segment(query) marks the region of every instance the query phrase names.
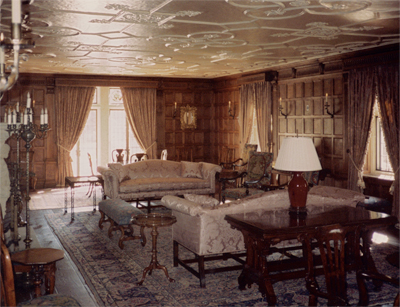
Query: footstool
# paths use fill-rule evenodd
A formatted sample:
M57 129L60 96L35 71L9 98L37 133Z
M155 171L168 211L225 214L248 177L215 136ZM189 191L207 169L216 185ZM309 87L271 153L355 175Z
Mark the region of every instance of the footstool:
M144 233L144 226L140 226L140 235L134 235L134 231L132 225L132 219L137 215L143 214L141 210L135 207L123 200L119 199L109 199L99 202L98 208L101 215L99 222L99 228L103 230L103 223L109 222L110 226L108 230L108 235L111 239L113 231L120 230L121 234L118 245L122 250L124 247L123 242L126 241L140 239L142 246L145 246L146 240Z

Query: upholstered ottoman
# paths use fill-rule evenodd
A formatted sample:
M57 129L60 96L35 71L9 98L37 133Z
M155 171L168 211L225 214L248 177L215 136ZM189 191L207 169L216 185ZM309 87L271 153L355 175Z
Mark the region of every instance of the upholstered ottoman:
M105 222L110 222L110 226L108 230L108 235L111 239L113 231L120 230L121 234L118 245L122 250L124 246L122 242L130 240L140 239L143 247L146 243L146 239L144 235L144 227L140 227L140 235L133 235L134 231L132 225L132 220L135 215L143 214L140 209L137 208L125 201L120 199L107 199L99 202L99 209L101 216L99 222L99 228L102 229Z

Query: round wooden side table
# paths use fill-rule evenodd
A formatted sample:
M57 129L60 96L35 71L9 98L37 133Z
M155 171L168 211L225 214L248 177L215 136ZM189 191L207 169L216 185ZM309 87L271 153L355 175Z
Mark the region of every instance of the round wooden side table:
M174 279L170 278L167 270L165 266L159 264L157 260L157 238L158 234L157 227L163 227L170 226L176 222L176 217L170 214L152 213L148 213L150 214L136 215L133 223L137 225L147 227L151 227L152 229L151 233L152 237L152 258L149 266L144 269L142 279L137 285L142 285L146 276L147 272L149 272L149 276L151 274L153 269L159 269L163 270L167 278L170 282L174 282Z
M16 264L15 269L16 272L26 272L31 271L34 276L35 293L35 297L41 297L41 287L43 275L45 278L45 286L46 294L53 294L55 285L56 262L64 258L64 251L62 250L50 248L34 248L17 252L11 255L11 259L14 264Z

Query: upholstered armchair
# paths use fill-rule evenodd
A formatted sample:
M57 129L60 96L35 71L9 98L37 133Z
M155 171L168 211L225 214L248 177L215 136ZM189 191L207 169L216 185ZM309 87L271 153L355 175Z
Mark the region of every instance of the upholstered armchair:
M271 184L272 165L273 159L273 154L265 152L251 152L246 171L237 175L237 177L227 179L221 178L222 186L221 192L222 202L224 203L226 198L238 199L268 191ZM225 182L234 179L240 179L241 183L239 187L227 188L226 189Z

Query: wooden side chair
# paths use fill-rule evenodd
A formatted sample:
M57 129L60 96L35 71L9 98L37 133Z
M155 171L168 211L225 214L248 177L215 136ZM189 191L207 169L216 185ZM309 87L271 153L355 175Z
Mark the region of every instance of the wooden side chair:
M302 242L305 249L305 256L307 260L306 281L306 286L309 292L309 306L317 306L317 297L326 298L328 306L348 306L346 280L346 270L347 268L346 255L351 249L351 255L357 258L360 257L360 232L357 226L342 227L341 225L332 225L323 227L317 227L315 232L298 236L299 241ZM321 287L316 280L315 275L317 260L317 256L321 259L325 281L324 287ZM313 247L315 246L314 241L316 242L318 252L314 254ZM353 262L359 265L361 260Z
M226 198L239 199L252 195L262 193L268 190L271 185L273 153L263 152L252 152L248 162L246 172L240 173L236 176L228 179L223 178L219 179L222 183L221 194L222 202L225 202ZM225 185L226 181L235 180L240 179L239 187L227 188Z

